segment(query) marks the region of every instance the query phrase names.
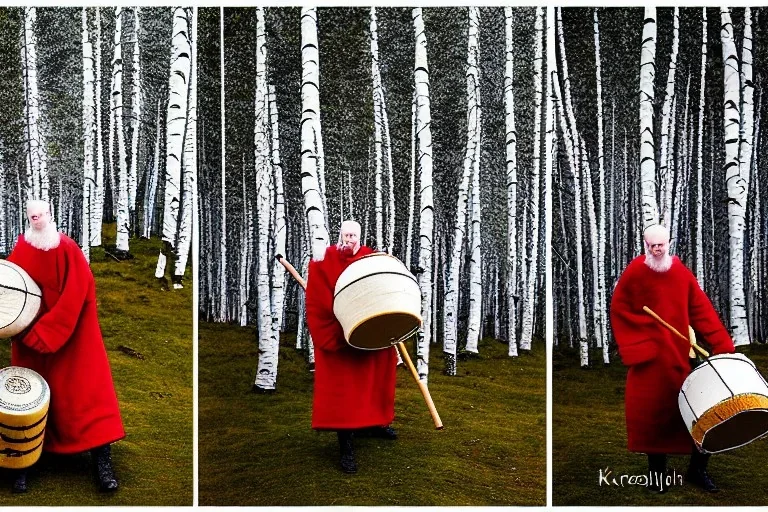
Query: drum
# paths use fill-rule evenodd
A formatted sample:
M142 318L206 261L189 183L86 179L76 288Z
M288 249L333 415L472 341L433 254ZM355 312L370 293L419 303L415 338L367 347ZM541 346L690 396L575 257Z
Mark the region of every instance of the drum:
M753 363L741 353L714 355L691 372L685 381L679 394L678 401L681 414L697 447L705 453L719 453L743 446L766 435L768 431L768 385Z
M38 286L20 266L5 260L0 260L0 338L6 338L14 336L28 327L35 319L40 309L42 294Z
M365 350L375 350L389 347L415 333L421 325L421 293L416 279L399 259L384 253L374 253L355 260L346 268L337 281L335 288L333 309L336 317L342 325L345 338L352 347Z
M29 467L39 459L42 452L44 435L50 399L50 390L46 381L37 373L30 369L16 366L0 369L0 467L18 469Z

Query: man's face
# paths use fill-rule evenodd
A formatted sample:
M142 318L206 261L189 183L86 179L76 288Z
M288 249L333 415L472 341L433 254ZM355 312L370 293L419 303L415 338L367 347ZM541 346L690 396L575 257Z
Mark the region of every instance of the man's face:
M359 241L359 232L353 229L347 228L342 228L341 232L342 246L342 251L355 253L359 247L358 245Z
M35 208L37 209L28 210L27 215L31 226L36 230L41 230L45 228L48 224L50 220L50 213L47 209Z
M668 242L667 240L656 238L658 239L645 240L650 252L655 258L660 258L667 254L668 246Z

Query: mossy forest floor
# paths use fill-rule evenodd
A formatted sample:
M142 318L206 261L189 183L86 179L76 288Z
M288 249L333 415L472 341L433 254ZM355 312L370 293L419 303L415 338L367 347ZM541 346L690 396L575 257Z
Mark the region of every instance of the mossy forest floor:
M596 353L589 354L600 363L587 370L580 369L577 351L556 349L553 356L553 505L606 506L678 506L689 505L712 506L768 506L768 441L764 438L744 447L710 457L708 471L722 491L712 495L686 482L673 486L667 494L657 495L638 485L599 485L600 470L612 472L618 483L620 475L647 475L647 457L643 454L630 453L627 449L626 429L624 411L624 393L627 368L623 366L617 354L613 354L611 365L602 365L602 356ZM768 345L753 345L738 350L751 359L763 376L768 375ZM671 456L667 466L683 477L688 467L689 456Z
M310 429L313 379L303 353L296 350L294 336L283 336L280 348L277 387L275 394L257 394L251 390L257 366L256 328L200 322L199 339L199 504L224 506L349 505L409 506L426 505L545 505L546 499L546 360L543 342L535 343L533 352L509 359L506 345L492 339L482 339L479 356L458 363L458 376L449 378L436 369L443 353L433 346L429 389L445 428L437 432L415 382L406 367L398 367L394 425L400 437L395 441L367 438L355 439L359 472L351 476L340 472L337 437L332 432L316 432ZM415 358L411 342L409 352Z
M118 262L99 248L92 248L91 266L95 276L100 323L110 363L123 421L127 434L125 439L113 445L112 456L120 488L115 494L99 494L92 475L89 455L57 456L46 454L29 470L27 494L17 495L11 493L13 477L8 470L0 470L0 506L89 506L94 505L131 506L191 506L193 501L192 304L192 277L189 268L183 290L163 290L154 275L160 244L159 240L132 240L129 251L135 258ZM0 346L1 366L10 366L10 344L4 339ZM114 244L115 226L105 225L104 245Z

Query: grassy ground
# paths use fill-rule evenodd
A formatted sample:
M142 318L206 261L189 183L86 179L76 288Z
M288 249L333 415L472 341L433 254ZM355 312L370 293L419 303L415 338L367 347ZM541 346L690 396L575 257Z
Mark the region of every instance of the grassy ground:
M100 495L90 472L89 455L61 456L44 455L30 470L27 495L11 494L12 477L7 470L0 470L0 505L55 505L78 506L90 505L185 506L192 505L193 472L192 467L193 440L192 421L192 289L191 275L184 290L163 291L153 275L160 245L158 240L132 240L130 251L136 258L117 262L98 247L92 250L91 264L96 280L99 317L127 436L112 447L113 461L121 487L114 495ZM6 341L0 344L0 361L4 367L10 364L10 347ZM114 224L106 227L105 244L114 244Z
M398 368L394 426L401 437L395 441L356 439L358 474L345 476L338 468L338 445L334 433L310 430L313 378L301 353L295 350L293 336L281 341L277 393L266 395L251 392L257 361L255 328L201 323L199 334L199 505L303 505L545 505L546 491L545 350L541 342L531 353L514 359L506 357L506 346L491 339L481 341L479 358L459 362L459 377L448 377L433 369L430 375L430 392L446 428L437 432L415 383L406 368ZM433 349L432 358L438 359L442 352Z
M598 485L600 470L611 470L613 476L647 474L647 457L643 454L630 453L627 449L624 409L624 395L626 371L618 356L614 356L609 367L597 366L588 370L580 370L578 355L574 352L555 352L553 362L553 505L612 506L643 505L679 506L686 505L714 506L727 504L735 506L756 505L768 506L768 491L763 483L768 479L768 441L763 439L741 448L712 456L708 470L721 491L716 494L709 494L687 483L676 485L666 494L656 495L639 486L614 486ZM740 350L752 360L764 376L768 374L768 346L752 346ZM679 475L684 475L690 456L672 456L667 465Z

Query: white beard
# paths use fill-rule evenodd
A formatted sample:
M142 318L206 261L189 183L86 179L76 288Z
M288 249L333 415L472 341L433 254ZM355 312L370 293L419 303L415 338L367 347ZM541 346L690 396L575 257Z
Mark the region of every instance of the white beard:
M645 264L654 271L661 273L668 271L671 267L673 262L673 258L668 254L664 254L661 258L656 257L651 254L647 254L645 260Z
M35 248L46 251L59 247L60 237L55 224L52 220L46 227L41 230L30 227L26 230L24 236L26 241Z

